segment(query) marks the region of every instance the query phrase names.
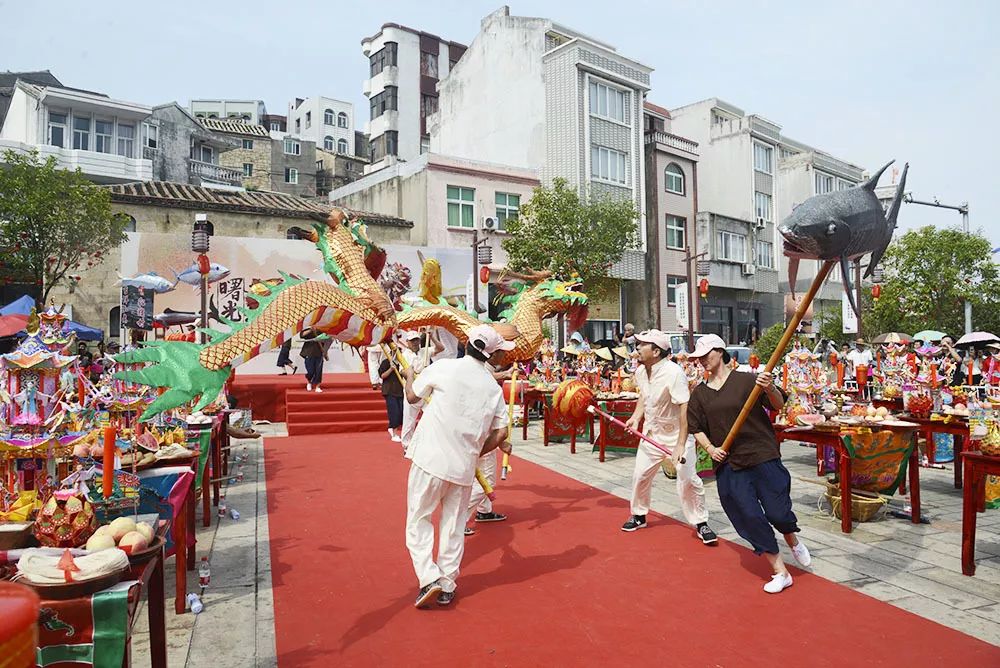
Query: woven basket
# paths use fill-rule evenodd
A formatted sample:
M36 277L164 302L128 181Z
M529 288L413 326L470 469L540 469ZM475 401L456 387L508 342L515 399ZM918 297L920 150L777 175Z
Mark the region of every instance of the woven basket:
M851 511L853 521L862 522L870 521L875 518L876 514L887 505L887 500L881 497L867 497L853 492ZM827 483L826 499L831 504L834 515L839 519L841 518L841 495L839 486Z
M979 449L982 454L993 456L1000 456L1000 442L995 442L987 439L979 442Z
M32 545L34 541L32 534L33 521L24 523L12 523L8 526L24 525L15 530L10 530L0 531L0 550L9 550L18 549Z

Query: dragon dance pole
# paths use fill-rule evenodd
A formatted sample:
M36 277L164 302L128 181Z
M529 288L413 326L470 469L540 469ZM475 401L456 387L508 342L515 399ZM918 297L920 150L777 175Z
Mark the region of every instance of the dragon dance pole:
M832 261L826 261L820 268L809 289L800 303L771 356L765 368L765 373L771 373L783 355L791 339L819 289L836 263ZM755 384L740 413L733 424L721 448L724 452L728 452L740 430L760 396L762 390L760 386Z

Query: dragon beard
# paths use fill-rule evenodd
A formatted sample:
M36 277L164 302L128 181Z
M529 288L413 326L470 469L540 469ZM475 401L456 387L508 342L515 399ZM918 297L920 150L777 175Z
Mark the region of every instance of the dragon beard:
M582 328L588 318L588 306L585 304L572 306L566 313L566 321L570 334Z

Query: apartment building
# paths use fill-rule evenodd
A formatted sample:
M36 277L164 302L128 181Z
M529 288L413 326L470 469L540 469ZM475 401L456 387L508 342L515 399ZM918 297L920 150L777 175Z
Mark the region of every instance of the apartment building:
M214 100L202 99L198 100L190 100L189 109L196 118L223 119L235 119L256 125L261 124L266 113L266 108L264 102L260 100L228 100L220 99Z
M310 98L297 98L288 104L287 131L296 137L312 141L318 148L330 153L346 155L355 155L355 133L353 104L327 97L318 96Z
M141 136L143 157L152 162L152 180L219 188L231 189L242 187L243 170L219 164L221 153L241 146L240 139L207 128L185 109L174 102L153 107L151 115L142 125Z

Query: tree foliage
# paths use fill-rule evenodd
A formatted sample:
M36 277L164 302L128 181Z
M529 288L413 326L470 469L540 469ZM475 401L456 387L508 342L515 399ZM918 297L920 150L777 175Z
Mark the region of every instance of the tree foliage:
M762 364L766 364L770 358L778 344L784 332L785 324L781 322L777 322L763 331L757 341L752 348L759 358ZM789 349L793 345L796 340L800 341L803 345L811 348L811 343L807 338L800 336L793 336L789 343Z
M638 213L632 201L595 195L585 200L563 179L555 179L551 188L537 186L530 201L522 207L516 219L508 219L505 224L509 234L501 243L508 256L508 265L514 270L549 270L564 279L575 273L583 279L586 289L590 291L609 275L610 268L623 257L625 250L637 248L639 242Z
M45 303L52 288L66 280L80 280L73 272L99 263L102 257L124 241L128 216L112 212L109 192L92 184L78 171L68 171L57 168L54 156L41 161L36 150L25 154L7 150L3 154L7 169L0 169L0 245L4 250L4 256L0 262L0 279L9 282L24 281L41 286L41 303Z
M981 233L967 234L956 228L938 228L927 226L906 233L890 245L882 264L884 275L880 299L867 311L872 315L864 321L866 335L894 331L912 334L925 328L958 334L964 331L964 300L970 299L973 309L973 330L1000 331L1000 294L998 290L998 269L994 262L989 241Z

